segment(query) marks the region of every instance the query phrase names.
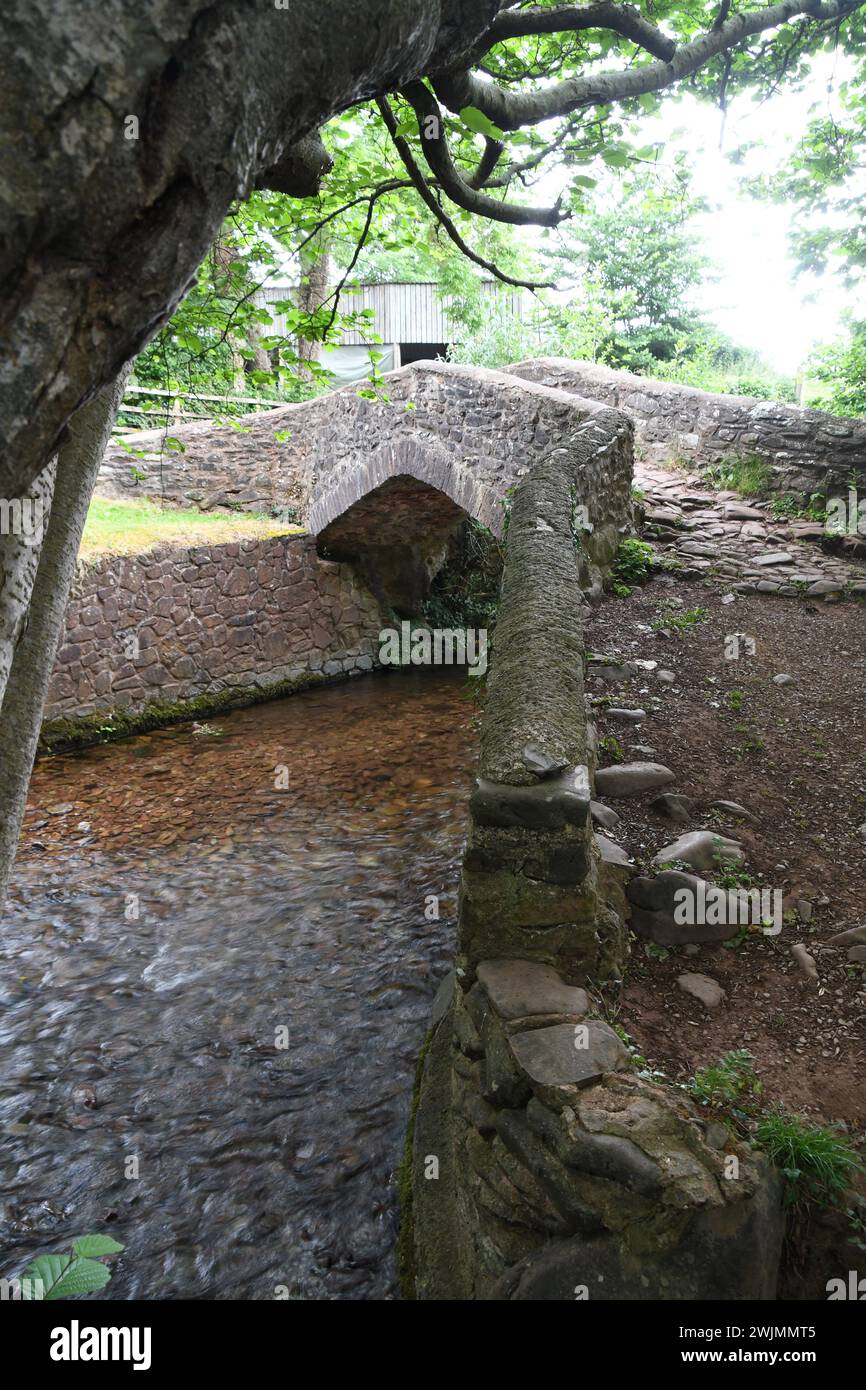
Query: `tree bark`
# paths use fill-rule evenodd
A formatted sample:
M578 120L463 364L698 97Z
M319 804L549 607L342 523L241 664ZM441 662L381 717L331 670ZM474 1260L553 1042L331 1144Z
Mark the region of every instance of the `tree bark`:
M66 606L88 508L99 469L122 396L130 365L126 364L114 383L104 386L71 420L67 441L58 456L54 493L31 593L28 619L15 647L0 710L0 908L4 900L15 857L40 730L45 698L65 617Z
M300 281L297 299L298 308L303 314L312 315L324 303L327 293L331 262L327 230L319 231L300 253ZM306 364L321 360L322 344L320 340L298 336L296 343L296 351L300 360L298 374L301 380L312 381L312 374Z
M8 346L0 352L0 497L22 496L60 447L68 421L161 328L187 290L232 201L272 182L282 191L308 196L322 155L308 138L333 114L464 57L501 7L498 0L288 0L135 0L29 0L5 8L0 33L0 68L4 75L0 129L0 337Z
M55 459L36 478L26 498L2 499L0 506L5 509L4 525L0 531L0 702L1 706L16 647L24 631L30 597L37 570L46 520L50 510L56 472ZM23 517L29 516L29 524L21 527L22 505L28 510Z

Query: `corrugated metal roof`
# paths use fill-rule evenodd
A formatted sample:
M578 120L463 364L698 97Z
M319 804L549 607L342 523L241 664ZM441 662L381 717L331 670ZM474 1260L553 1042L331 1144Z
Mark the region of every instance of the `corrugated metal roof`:
M367 308L373 311L372 331L385 343L447 343L459 336L460 329L450 321L446 308L439 296L438 286L432 282L391 282L379 284L362 285L353 293L344 292L340 298L341 313L356 313ZM518 318L524 318L524 291L503 291L495 281L481 283L484 292L499 295L506 306L506 312ZM262 304L293 298L296 287L283 284L266 286L256 294L256 301ZM339 338L342 345L358 345L370 341L365 333L352 329ZM274 314L274 327L270 331L287 336L286 316Z

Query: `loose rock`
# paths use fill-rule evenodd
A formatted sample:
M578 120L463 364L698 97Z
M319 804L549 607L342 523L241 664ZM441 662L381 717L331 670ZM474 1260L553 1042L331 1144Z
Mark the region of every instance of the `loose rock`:
M602 796L621 797L634 795L662 786L675 780L675 774L665 766L655 762L639 762L625 763L598 770L596 774L596 789Z
M726 997L726 992L717 982L710 977L699 973L688 972L678 976L677 983L680 989L697 999L709 1010L717 1009Z

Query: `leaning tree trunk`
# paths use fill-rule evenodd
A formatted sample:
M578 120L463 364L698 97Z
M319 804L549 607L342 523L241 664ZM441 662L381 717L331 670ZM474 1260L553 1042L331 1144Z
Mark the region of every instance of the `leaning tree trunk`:
M457 61L486 30L500 7L499 0L289 0L235 4L201 0L144 0L106 5L106 0L28 0L28 4L4 5L0 35L0 67L5 75L0 112L0 336L10 349L0 352L0 497L21 496L62 446L67 422L171 316L232 204L258 186L302 197L314 196L329 157L314 132L335 113Z
M66 606L88 508L98 472L122 396L129 367L127 363L114 383L101 388L89 403L81 408L70 422L68 439L58 454L53 497L30 596L28 613L14 650L0 710L0 902L2 906L14 861L40 729L45 698L65 617Z
M15 651L25 629L29 603L39 561L45 521L50 511L56 471L56 460L52 460L35 480L26 497L0 500L3 513L0 529L0 703L1 707Z

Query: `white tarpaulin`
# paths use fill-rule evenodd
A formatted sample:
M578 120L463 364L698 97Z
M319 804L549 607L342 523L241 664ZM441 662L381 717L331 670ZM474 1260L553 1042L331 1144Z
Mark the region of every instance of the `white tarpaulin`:
M359 345L345 345L337 347L332 351L323 352L320 361L322 366L334 375L332 389L362 381L371 375L371 365L370 352L377 355L376 365L380 373L390 372L400 366L400 352L398 344L376 344L371 346Z

